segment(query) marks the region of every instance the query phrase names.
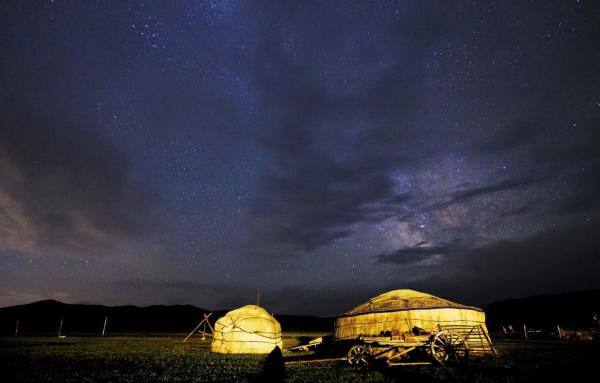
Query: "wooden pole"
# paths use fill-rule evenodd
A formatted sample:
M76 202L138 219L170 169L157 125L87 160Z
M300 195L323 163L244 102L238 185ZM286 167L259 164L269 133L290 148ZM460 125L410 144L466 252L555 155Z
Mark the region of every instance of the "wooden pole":
M524 335L526 342L528 339L527 327L525 323L524 322L523 326Z
M205 319L203 319L189 334L183 341L182 343L185 343L194 333L203 323Z
M15 337L19 336L18 335L19 321L17 318L16 323L15 331L14 336Z
M105 333L105 331L107 323L108 316L106 316L105 319L102 331L102 335L100 336L104 337Z
M210 329L212 334L214 335L214 330L210 323L208 318L213 314L211 313L207 314L203 314L204 318L188 335L183 341L182 343L185 343L196 331L201 325L203 325L202 336L202 340L205 340L206 330L205 332L207 324Z
M58 337L62 336L61 335L61 332L63 324L63 318L61 318L58 332Z
M214 337L214 329L210 323L209 319L208 318L213 314L211 313L207 314L209 315L204 314L205 320L205 322L208 326L211 331L211 335L212 333Z
M484 330L482 325L479 325L480 330L480 334L483 334L487 342L491 348L491 349L494 354L494 355L498 355L498 354L493 345L488 333ZM482 343L483 345L483 341L482 339Z

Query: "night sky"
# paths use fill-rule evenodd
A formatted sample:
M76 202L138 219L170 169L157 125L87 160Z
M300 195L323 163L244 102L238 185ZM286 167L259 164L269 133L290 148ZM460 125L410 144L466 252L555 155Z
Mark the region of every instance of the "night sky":
M190 304L214 310L253 303L259 286L263 305L275 313L336 315L381 292L408 287L470 304L485 305L497 299L600 287L600 1L429 1L369 2L87 1L3 1L0 5L0 307L51 298L70 303L127 304Z

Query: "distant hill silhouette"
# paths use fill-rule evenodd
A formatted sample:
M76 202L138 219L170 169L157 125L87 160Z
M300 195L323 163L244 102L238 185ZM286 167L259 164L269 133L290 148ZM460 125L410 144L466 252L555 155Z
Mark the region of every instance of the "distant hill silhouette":
M520 299L509 299L495 302L486 307L486 320L490 328L497 329L504 325L510 324L520 326L525 325L543 328L555 328L557 324L565 328L586 328L599 327L593 318L594 314L600 315L600 290L588 290L586 291L571 292L559 294L534 296Z
M100 334L105 317L108 316L107 334L118 333L189 332L198 324L208 310L190 305L175 305L167 306L159 305L144 307L130 306L113 306L74 304L67 304L52 300L44 300L29 304L0 308L0 336L14 335L15 321L19 319L19 333L24 336L45 333L57 333L60 319L64 319L63 330L64 334L89 333ZM486 320L490 329L498 329L505 325L521 326L525 322L529 327L553 328L558 324L564 328L586 328L599 327L593 318L594 314L600 315L600 290L589 290L559 294L535 296L517 299L510 299L494 302L486 308ZM284 315L275 315L284 331L333 332L333 319L310 316ZM212 324L227 311L226 310L214 311L210 319Z
M45 300L27 304L0 308L0 336L14 335L15 323L19 319L19 334L24 336L45 333L57 333L60 319L64 318L63 331L66 335L78 333L101 333L105 317L108 315L107 334L118 333L189 332L202 320L204 314L210 311L190 305L175 305L167 306L159 305L144 307L130 306L117 306L113 307L100 305L67 304L52 300ZM308 316L276 315L277 319L281 324L284 331L333 331L333 319ZM212 324L220 317L225 314L226 310L214 311L210 318Z

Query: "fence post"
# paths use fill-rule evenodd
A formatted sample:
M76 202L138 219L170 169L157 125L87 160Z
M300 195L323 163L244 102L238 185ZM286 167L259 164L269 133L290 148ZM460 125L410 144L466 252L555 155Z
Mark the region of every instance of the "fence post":
M106 316L105 319L102 331L102 335L100 336L104 337L105 333L105 331L107 323L108 316Z

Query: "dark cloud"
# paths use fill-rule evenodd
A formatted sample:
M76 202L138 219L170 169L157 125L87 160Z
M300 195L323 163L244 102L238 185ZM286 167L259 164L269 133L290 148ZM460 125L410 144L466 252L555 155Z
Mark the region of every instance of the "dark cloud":
M267 223L273 222L272 226L267 227L269 239L291 246L291 250L313 250L339 238L352 234L348 227L387 210L391 206L403 200L395 195L393 185L386 172L390 165L382 165L378 169L378 162L351 160L336 160L331 153L319 149L319 142L308 137L308 133L302 126L294 126L282 132L282 136L273 143L277 167L263 178L261 198L256 204L256 211Z
M461 191L455 193L449 203L458 203L476 197L480 196L527 186L544 180L538 176L530 175L525 177L521 177L503 180L495 183L483 186Z
M440 255L454 254L462 248L460 245L461 240L455 240L451 243L443 244L432 246L428 246L424 243L420 243L412 247L408 247L385 253L375 256L377 263L386 264L408 265L426 262L435 256Z
M492 139L479 142L475 145L473 149L480 154L489 155L493 155L499 153L503 153L524 147L531 143L533 143L543 131L543 125L538 121L520 121L498 129L501 133Z
M427 206L420 207L424 210L429 211L442 210L456 204L463 203L475 198L486 196L496 193L510 191L517 189L523 188L541 183L548 178L547 176L530 174L530 175L506 179L493 183L487 185L469 188L451 193L448 200Z
M520 207L511 211L507 211L501 214L500 216L502 217L506 217L524 215L528 214L534 211L536 207L537 206L541 203L540 199L536 198L534 198Z
M109 139L83 123L66 116L62 118L40 114L17 105L5 105L2 110L2 125L0 129L0 154L2 174L0 181L0 244L1 248L42 253L58 252L62 254L74 253L91 255L100 254L124 238L136 238L148 235L152 227L151 217L156 204L156 198L134 181L129 157Z

